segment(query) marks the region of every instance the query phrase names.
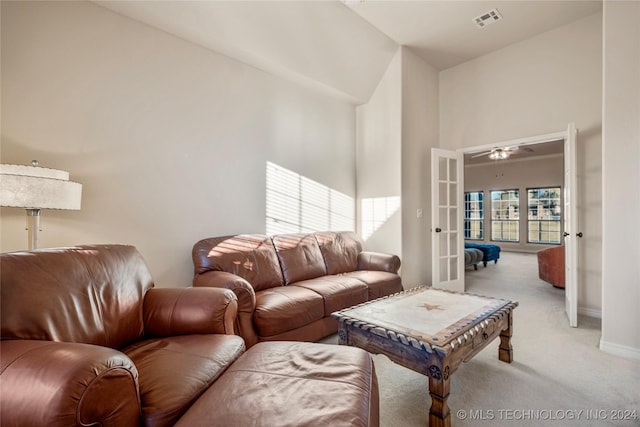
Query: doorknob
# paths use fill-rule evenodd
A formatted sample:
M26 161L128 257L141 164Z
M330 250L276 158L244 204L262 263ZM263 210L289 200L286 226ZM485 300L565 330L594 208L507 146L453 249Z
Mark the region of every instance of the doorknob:
M580 238L584 237L582 232L578 232L577 234L576 232L576 236ZM564 232L563 235L563 237L566 237L570 235L570 233Z
M441 228L437 227L435 230L436 233L440 233L442 231Z

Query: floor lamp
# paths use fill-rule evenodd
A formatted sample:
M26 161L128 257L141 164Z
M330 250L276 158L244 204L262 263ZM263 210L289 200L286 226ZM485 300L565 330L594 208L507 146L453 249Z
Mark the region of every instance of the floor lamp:
M81 199L82 185L78 183L69 181L69 173L61 170L51 169L38 166L38 162L34 160L31 166L7 164L0 164L0 205L4 207L25 208L27 213L29 250L38 249L38 236L40 224L40 213L42 209L79 210L81 206Z

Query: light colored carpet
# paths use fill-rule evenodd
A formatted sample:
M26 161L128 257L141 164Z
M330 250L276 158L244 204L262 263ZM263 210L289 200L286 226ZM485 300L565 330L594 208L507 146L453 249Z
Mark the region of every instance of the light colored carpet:
M514 362L510 364L498 361L498 339L494 341L467 363L462 365L453 375L449 402L452 426L640 426L640 362L613 356L599 351L600 319L579 316L579 328L570 328L564 312L564 292L538 279L536 255L503 252L498 263L466 271L467 292L518 301L520 305L514 310L514 332L513 336ZM385 355L374 355L380 390L381 427L427 426L428 410L431 404L426 377L391 362ZM335 334L322 342L338 342ZM635 410L635 419L619 420L620 416L633 416Z

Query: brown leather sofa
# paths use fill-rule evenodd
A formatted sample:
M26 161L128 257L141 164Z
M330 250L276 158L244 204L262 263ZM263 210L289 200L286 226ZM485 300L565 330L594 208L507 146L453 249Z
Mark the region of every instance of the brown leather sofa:
M337 322L330 313L370 300L402 291L401 279L397 273L400 267L400 259L395 255L362 251L362 241L354 232L318 232L307 234L285 234L270 236L252 234L216 237L201 240L194 245L192 254L195 271L193 286L198 287L218 287L233 290L238 297L239 309L237 328L248 347L260 341L286 340L305 341L315 341L337 331Z
M2 254L1 259L0 422L1 426L153 426L340 425L375 426L379 425L376 375L370 356L361 349L313 343L287 342L260 343L246 352L243 339L234 333L238 305L236 295L228 289L204 288L155 288L145 262L134 247L115 245L95 245Z

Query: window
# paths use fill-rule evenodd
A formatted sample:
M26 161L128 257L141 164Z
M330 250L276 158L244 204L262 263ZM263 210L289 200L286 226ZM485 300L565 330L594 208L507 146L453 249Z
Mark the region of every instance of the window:
M528 243L561 244L561 212L560 187L552 187L550 188L538 188L528 189Z
M464 215L464 238L471 240L484 240L484 212L483 191L477 191L475 192L465 192L464 197Z
M266 167L266 233L271 235L277 234L320 231L353 231L355 227L355 206L353 198L268 161Z
M519 190L496 190L491 192L491 240L509 242L519 242Z

